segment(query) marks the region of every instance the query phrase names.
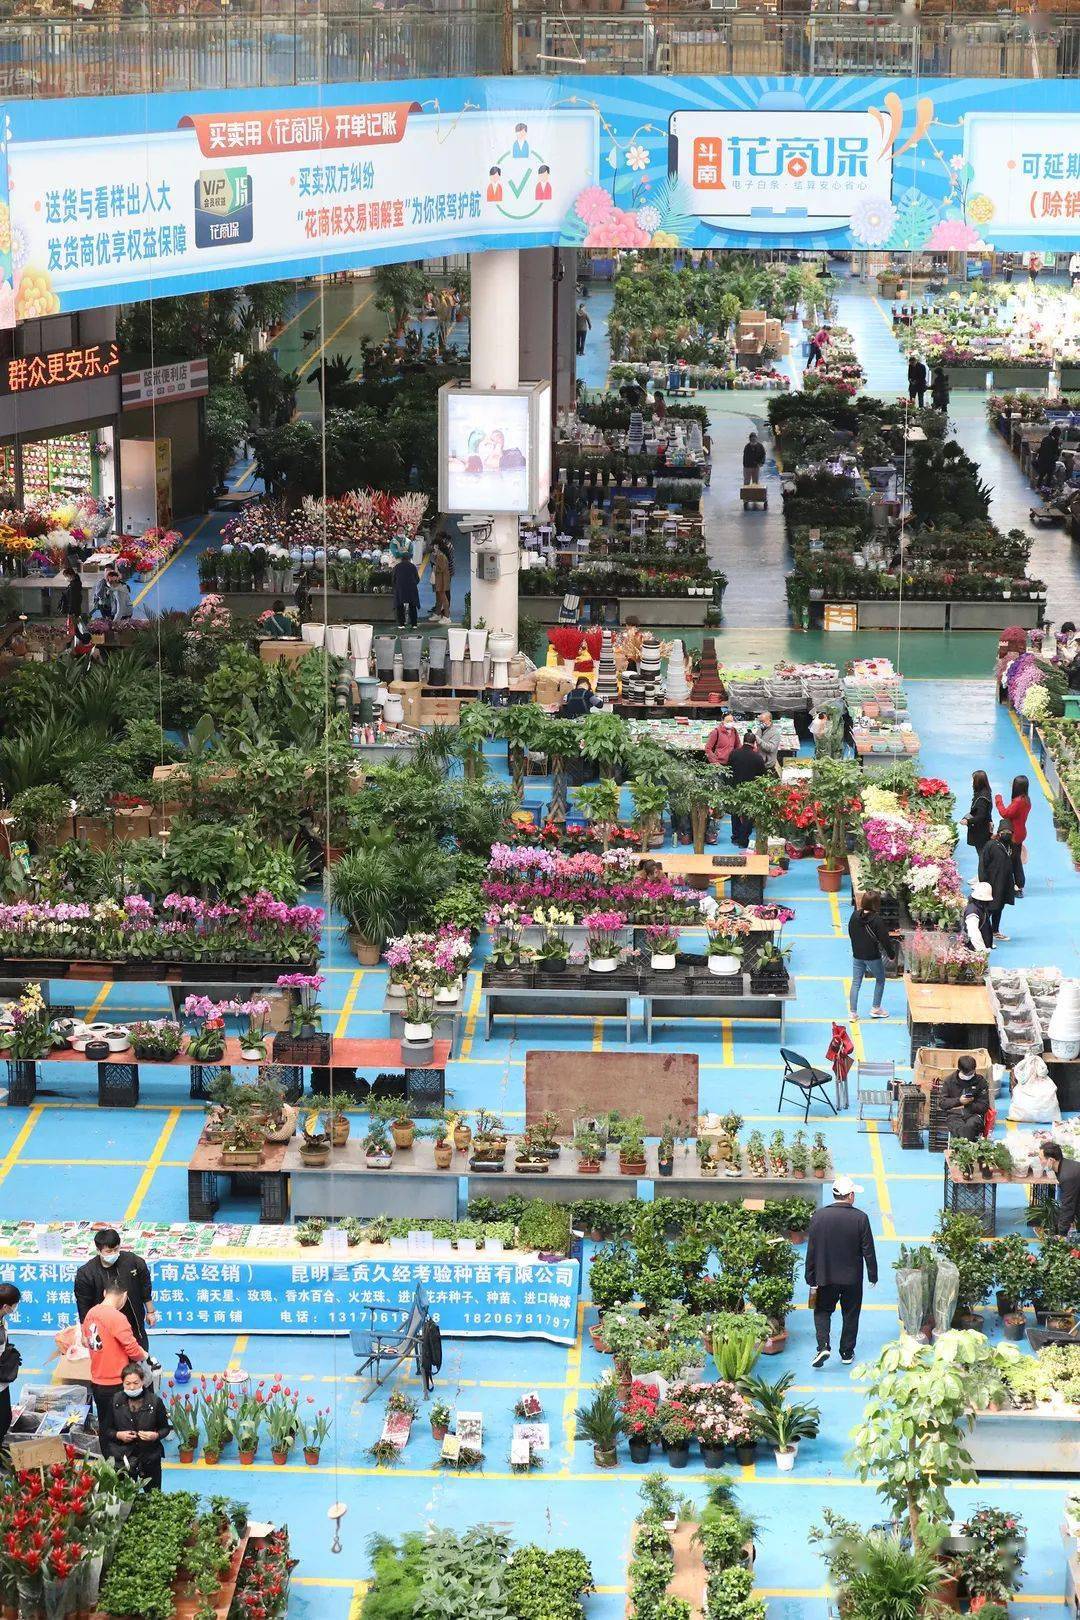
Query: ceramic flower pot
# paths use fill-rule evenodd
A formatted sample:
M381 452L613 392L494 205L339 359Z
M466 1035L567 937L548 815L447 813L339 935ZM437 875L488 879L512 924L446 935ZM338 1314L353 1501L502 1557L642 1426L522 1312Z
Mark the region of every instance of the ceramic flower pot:
M783 1449L774 1449L774 1454L778 1471L784 1472L793 1471L798 1448Z
M346 1115L340 1114L333 1117L330 1129L332 1147L342 1147L347 1143L350 1133L350 1121Z
M401 693L388 692L383 705L383 720L388 725L399 725L403 722L404 716L403 700Z
M420 1023L412 1023L405 1019L403 1026L404 1040L419 1043L432 1041L433 1036L432 1026L430 1022Z
M708 965L710 973L717 976L733 976L740 971L741 962L739 957L732 955L723 955L713 954L708 957Z
M675 953L652 953L650 961L652 971L672 971L676 968L677 960Z
M452 663L464 661L467 649L469 637L469 632L462 628L448 627L446 632L449 649L449 656Z
M484 658L489 633L484 629L468 629L467 634L468 656L471 661L476 662ZM453 633L448 631L448 635Z
M412 1148L415 1136L415 1124L410 1120L391 1123L391 1130L395 1147L402 1150L408 1150Z
M618 965L618 957L597 957L589 956L588 965L590 971L597 973L610 973L615 971Z
M373 636L373 625L360 623L348 625L348 632L349 654L364 667L365 674L369 662Z
M433 1149L435 1168L441 1170L448 1170L451 1166L453 1154L453 1145L448 1142L435 1144Z
M324 644L327 650L332 656L346 658L349 653L349 627L345 625L333 625L327 624L325 631Z

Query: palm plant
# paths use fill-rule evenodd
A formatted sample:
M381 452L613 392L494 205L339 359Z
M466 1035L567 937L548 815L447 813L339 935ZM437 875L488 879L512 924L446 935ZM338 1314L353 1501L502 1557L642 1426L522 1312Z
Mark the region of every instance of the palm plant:
M346 917L350 931L359 937L358 953L361 960L372 958L377 963L383 945L393 929L395 920L395 889L393 861L388 850L374 844L346 854L329 872L330 898Z
M853 1570L842 1590L843 1611L855 1620L919 1620L942 1579L942 1567L935 1553L925 1546L912 1546L897 1534L875 1530L867 1534L861 1531L851 1550Z
M613 1383L596 1386L593 1400L575 1409L575 1417L577 1425L576 1437L592 1442L596 1464L603 1467L615 1466L617 1441L622 1428L617 1392Z

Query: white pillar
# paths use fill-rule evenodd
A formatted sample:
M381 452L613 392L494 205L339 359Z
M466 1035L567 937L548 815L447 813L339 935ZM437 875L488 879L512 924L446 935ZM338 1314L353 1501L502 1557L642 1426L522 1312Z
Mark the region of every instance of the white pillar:
M517 250L494 250L471 255L470 325L471 381L473 389L514 388L519 384L519 254ZM482 617L488 629L505 632L517 640L518 594L518 519L514 516L495 517L488 555L494 548L500 559L500 578L484 582L476 577L475 551L471 547L470 562L471 615L474 626Z

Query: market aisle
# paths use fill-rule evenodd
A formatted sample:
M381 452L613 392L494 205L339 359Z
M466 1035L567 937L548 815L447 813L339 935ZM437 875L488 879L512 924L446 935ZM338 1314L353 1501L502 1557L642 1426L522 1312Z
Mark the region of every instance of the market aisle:
M769 395L756 392L701 393L697 401L708 406L712 449L712 477L702 501L709 560L728 575L723 604L723 630L784 625L787 619L785 581L788 559L780 484L765 412ZM769 491L769 509L754 507L744 511L739 496L742 479L742 453L750 431L756 431L768 450L762 478Z

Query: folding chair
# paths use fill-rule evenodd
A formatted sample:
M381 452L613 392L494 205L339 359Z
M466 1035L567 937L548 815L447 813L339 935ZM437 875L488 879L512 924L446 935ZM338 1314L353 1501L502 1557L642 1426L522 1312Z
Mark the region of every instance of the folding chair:
M896 1099L896 1087L895 1064L892 1060L872 1062L857 1060L856 1067L857 1102L857 1117L860 1122L867 1121L863 1107L884 1107L886 1111L883 1122L892 1125ZM858 1130L860 1134L871 1134L868 1124L859 1123Z
M361 1401L367 1401L399 1365L411 1355L414 1359L417 1376L421 1371L421 1341L430 1309L426 1296L418 1284L409 1310L383 1307L365 1307L369 1320L366 1327L354 1327L349 1331L353 1353L360 1359L356 1376L363 1377L374 1367L375 1383ZM384 1325L377 1325L376 1318L388 1319Z
M828 1094L834 1077L822 1070L815 1069L804 1056L781 1046L780 1053L784 1066L778 1109L783 1107L786 1087L790 1084L801 1094L805 1104L804 1123L808 1120L809 1108L815 1092L819 1092L822 1099L834 1114L838 1112Z

